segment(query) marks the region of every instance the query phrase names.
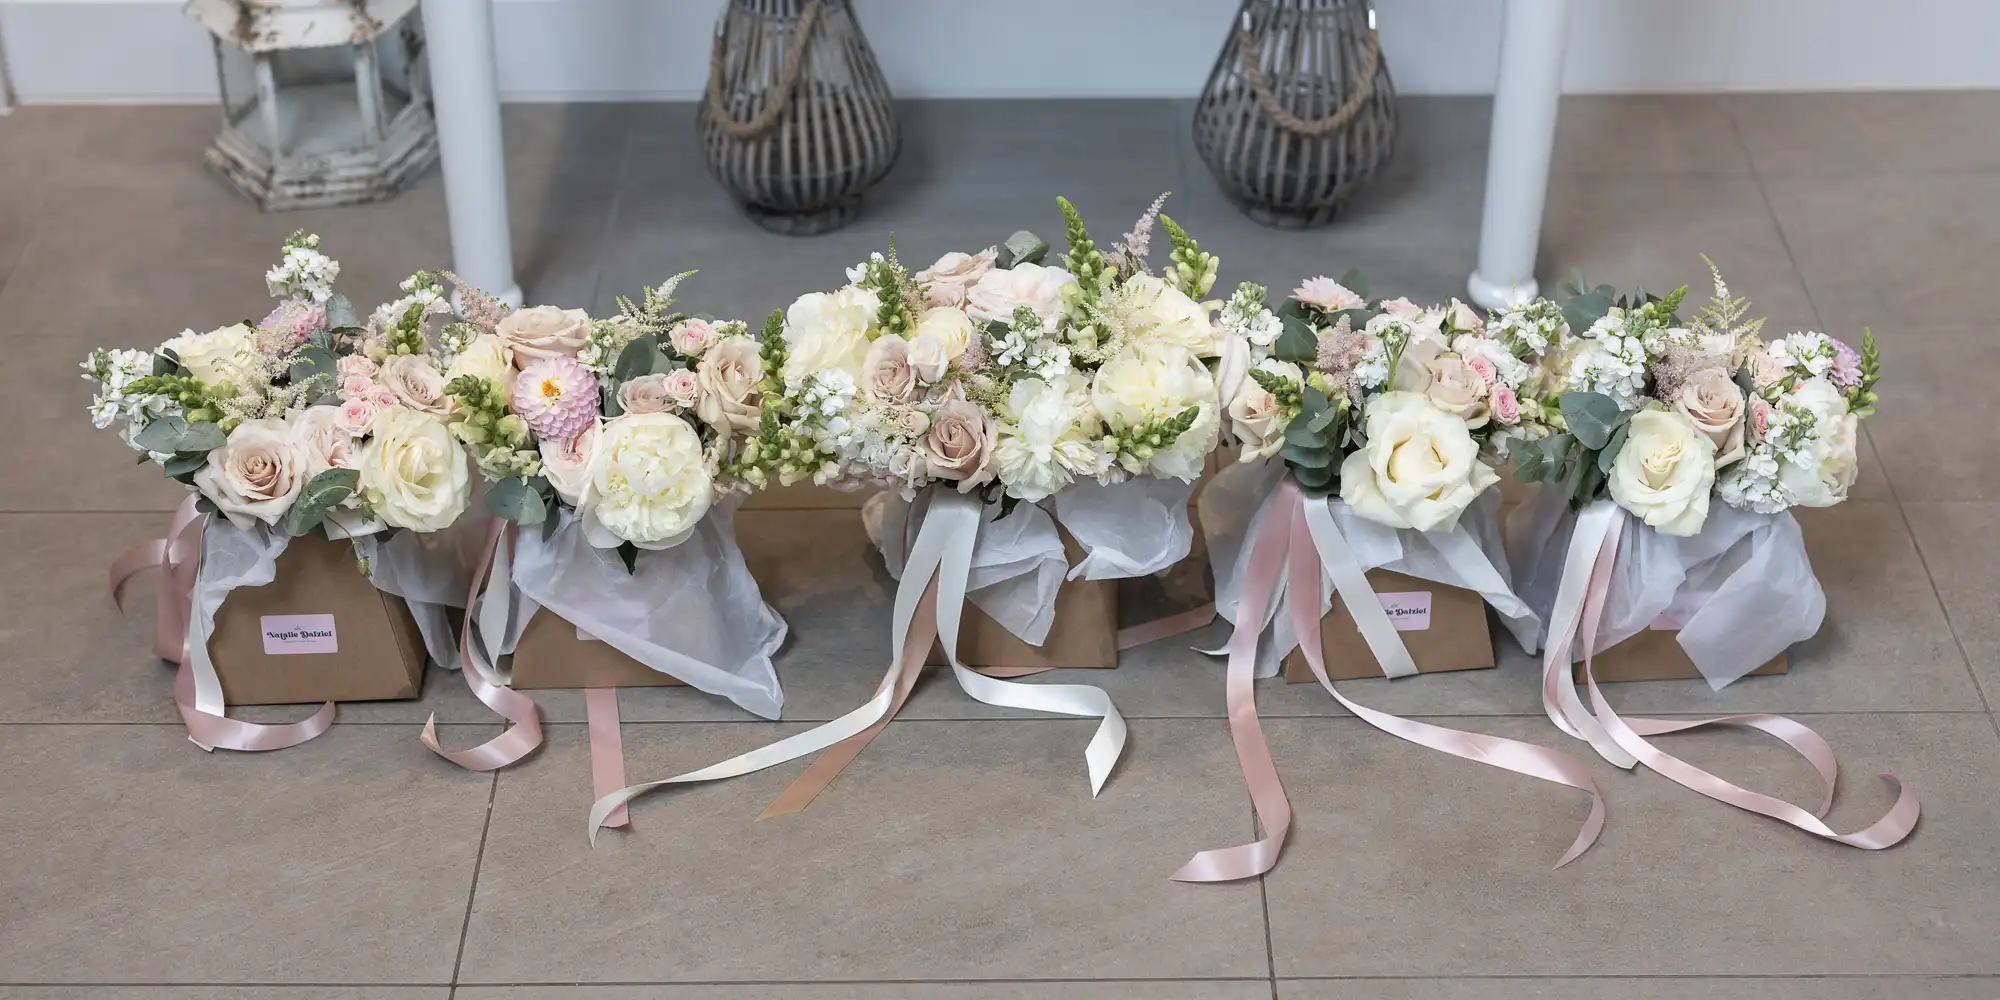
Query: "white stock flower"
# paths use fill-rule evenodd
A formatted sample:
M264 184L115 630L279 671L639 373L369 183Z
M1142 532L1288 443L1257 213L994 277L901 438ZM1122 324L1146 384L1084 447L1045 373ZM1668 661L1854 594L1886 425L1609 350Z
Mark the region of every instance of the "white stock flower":
M240 376L240 370L255 354L253 333L247 325L240 323L201 334L188 330L161 345L161 350L172 351L191 376L212 387ZM250 387L237 386L238 390Z
M1013 383L999 432L996 453L1001 478L1009 493L1030 503L1051 496L1081 476L1096 475L1109 459L1093 445L1092 430L1084 425L1090 406L1085 382L1081 376L1073 374L1055 380L1025 379Z
M875 291L850 284L835 292L815 292L801 296L787 309L782 337L788 350L782 374L786 380L801 380L815 371L838 370L858 379L869 347L868 330L876 319L880 303Z
M1191 407L1199 411L1192 425L1171 444L1153 454L1146 467L1155 474L1192 482L1199 476L1207 453L1214 449L1220 429L1219 404L1216 383L1204 365L1186 350L1163 344L1137 349L1129 347L1099 369L1092 387L1091 401L1107 425L1116 431L1134 429L1153 422L1173 419Z
M1358 515L1392 527L1431 531L1450 531L1476 496L1499 480L1496 472L1479 460L1479 449L1462 418L1443 412L1418 392L1389 391L1369 401L1365 418L1366 446L1345 458L1341 470L1341 498Z
M1615 458L1608 478L1611 497L1622 507L1664 535L1691 536L1698 533L1706 520L1710 492L1716 477L1715 444L1688 416L1671 411L1648 409L1632 414L1623 446Z
M687 422L671 413L624 414L605 424L592 465L591 485L594 492L584 513L584 532L593 545L609 549L627 541L642 549L657 550L673 547L687 538L711 506L713 487L698 434Z
M359 459L360 487L368 504L386 525L422 532L438 531L454 523L470 502L471 482L467 458L442 419L404 405L383 409L374 416L370 438Z

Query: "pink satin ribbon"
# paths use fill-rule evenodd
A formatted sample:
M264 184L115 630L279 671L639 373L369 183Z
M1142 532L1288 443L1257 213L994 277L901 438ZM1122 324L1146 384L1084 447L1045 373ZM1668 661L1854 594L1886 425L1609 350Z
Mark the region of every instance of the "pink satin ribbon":
M1656 772L1711 799L1778 820L1827 840L1867 850L1878 850L1895 845L1911 834L1920 819L1921 807L1915 790L1891 774L1880 775L1898 787L1898 799L1878 821L1855 833L1839 835L1822 820L1832 805L1837 784L1838 762L1829 744L1813 730L1786 717L1764 714L1748 714L1689 721L1622 717L1613 711L1594 678L1592 666L1595 643L1609 589L1610 577L1627 515L1621 510L1616 514L1594 560L1580 622L1569 622L1563 636L1551 635L1550 656L1566 659L1578 629L1585 638L1584 673L1596 719L1617 746ZM1735 785L1661 750L1643 737L1679 732L1713 725L1734 725L1757 729L1784 741L1809 762L1823 779L1826 794L1816 812ZM1545 708L1552 697L1549 682L1544 685Z
M488 683L472 665L472 633L476 620L475 605L501 545L512 543L511 524L496 517L491 523L471 585L460 641L460 672L473 696L509 722L511 726L495 738L465 750L445 751L436 737L434 713L428 718L420 738L422 744L453 763L472 771L493 771L515 763L537 748L543 739L538 710L532 699L512 689Z
M618 701L617 688L589 688L584 691L593 785L593 799L599 799L626 786ZM622 805L611 812L603 824L604 828L617 828L629 825L628 810Z
M329 729L335 720L336 704L328 701L314 715L294 723L278 725L250 723L203 711L197 704L192 649L193 598L199 570L204 515L196 509L197 498L191 493L174 513L165 537L143 543L116 557L109 571L109 584L114 603L122 610L122 587L133 576L151 566L162 570L156 593L156 627L153 648L155 655L177 665L173 697L192 741L206 749L221 748L244 751L267 751L291 747L315 738Z
M1258 719L1253 683L1256 648L1271 603L1277 596L1281 571L1286 571L1292 620L1304 657L1322 686L1349 711L1384 732L1431 749L1581 790L1592 795L1592 807L1572 845L1555 866L1567 865L1596 841L1606 818L1604 802L1583 762L1566 753L1526 743L1417 722L1359 705L1337 691L1325 668L1316 598L1322 585L1322 565L1305 515L1304 498L1289 476L1279 486L1254 540L1229 651L1226 697L1231 732L1242 773L1266 835L1254 843L1198 853L1172 877L1176 880L1196 882L1228 881L1260 875L1274 867L1290 825L1291 811Z

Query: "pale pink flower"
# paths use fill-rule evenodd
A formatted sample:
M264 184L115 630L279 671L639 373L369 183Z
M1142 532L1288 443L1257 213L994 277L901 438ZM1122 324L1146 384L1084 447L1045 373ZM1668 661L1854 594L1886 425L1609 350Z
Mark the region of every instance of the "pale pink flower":
M1861 355L1851 347L1838 339L1833 339L1836 350L1836 355L1828 375L1829 380L1842 389L1852 389L1862 385L1863 375L1860 367Z
M1494 365L1490 358L1482 355L1475 355L1467 359L1466 363L1480 378L1489 387L1496 383L1497 373Z
M391 391L386 388L376 387L368 397L378 410L401 405L401 400Z
M373 380L367 376L357 375L348 375L343 379L341 391L342 396L349 399L371 397L375 394L377 387Z
M380 408L374 399L360 396L347 399L339 408L334 422L353 437L365 436L369 431L375 416Z
M1762 442L1767 432L1770 416L1770 407L1768 403L1761 399L1752 400L1747 427L1750 440L1753 444Z
M1749 353L1746 365L1750 371L1753 387L1760 390L1778 384L1787 374L1787 367L1766 351L1760 348Z
M1331 312L1364 307L1366 303L1362 297L1346 288L1333 279L1325 276L1317 276L1303 282L1292 294L1293 299Z
M676 326L669 334L669 342L677 352L686 357L699 357L710 345L714 339L714 330L708 322L700 319L690 319Z
M1413 320L1422 315L1424 309L1405 297L1400 297L1395 299L1382 301L1381 306L1385 313L1399 318Z
M1494 388L1489 403L1491 412L1494 418L1503 424L1515 424L1519 422L1520 416L1519 402L1515 390L1503 385Z
M515 380L510 399L510 409L522 418L537 437L544 439L568 439L580 433L597 418L599 405L598 389L595 377L572 357L561 353L532 360Z
M696 371L685 369L666 374L663 388L666 395L680 407L685 408L694 407L700 396L699 379Z
M373 380L380 367L371 359L362 354L354 354L340 357L337 364L338 373L345 379L357 376Z

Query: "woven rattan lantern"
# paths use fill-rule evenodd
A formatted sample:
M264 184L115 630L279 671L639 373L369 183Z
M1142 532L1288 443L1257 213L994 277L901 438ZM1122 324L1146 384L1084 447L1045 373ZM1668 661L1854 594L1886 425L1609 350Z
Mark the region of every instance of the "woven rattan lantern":
M900 132L888 85L847 0L731 0L717 25L706 98L698 113L698 131L710 172L764 229L804 236L837 229L857 217L862 194L888 173L900 150Z
M1194 125L1195 147L1230 199L1257 222L1284 227L1317 226L1332 220L1347 197L1392 155L1398 125L1394 91L1367 0L1243 0L1232 36L1224 45L1197 104Z
M437 145L427 89L416 0L187 0L183 10L213 33L225 116L222 130L206 154L206 163L267 211L363 203L392 197L436 159Z

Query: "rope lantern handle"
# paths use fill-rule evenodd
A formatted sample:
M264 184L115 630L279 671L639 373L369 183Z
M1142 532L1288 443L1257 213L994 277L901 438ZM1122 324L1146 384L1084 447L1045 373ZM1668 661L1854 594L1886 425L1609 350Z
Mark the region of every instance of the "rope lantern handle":
M1373 94L1374 81L1381 64L1379 32L1373 25L1373 10L1369 13L1370 27L1365 41L1359 82L1354 92L1330 116L1312 120L1301 119L1280 104L1270 89L1269 80L1257 58L1257 43L1251 33L1252 19L1247 9L1242 12L1236 38L1239 57L1257 105L1282 129L1304 137L1317 138L1344 128L1354 120Z
M777 97L746 122L733 118L724 98L724 69L727 47L725 30L727 11L718 21L713 43L707 88L706 101L712 120L721 131L732 138L745 139L754 137L768 130L791 105L804 69L804 57L820 13L821 0L811 0L802 10L785 53L777 88Z

